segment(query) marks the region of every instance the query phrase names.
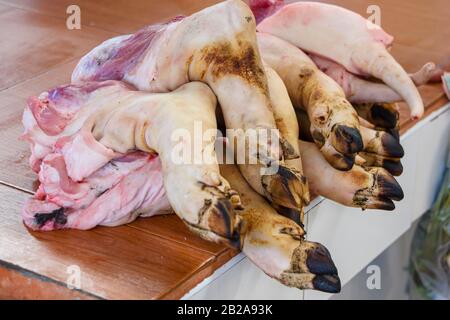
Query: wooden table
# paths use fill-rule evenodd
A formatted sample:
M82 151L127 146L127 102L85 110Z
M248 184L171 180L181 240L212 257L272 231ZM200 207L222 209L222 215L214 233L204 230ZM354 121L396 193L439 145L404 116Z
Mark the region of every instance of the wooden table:
M189 14L218 1L209 0L195 1L182 0L162 1L145 0L95 1L80 0L74 2L81 7L82 30L70 30L66 28L66 8L75 1L64 0L0 0L0 71L3 76L0 83L0 298L117 299L158 299L179 298L237 253L220 245L206 242L191 234L175 216L163 216L138 220L130 224L114 228L99 227L89 231L31 232L22 225L20 214L22 205L36 188L36 176L28 167L29 152L26 143L17 140L22 130L20 121L26 98L56 85L68 82L73 68L83 54L102 41L119 34L132 32L144 25L166 20L177 14ZM420 0L404 2L400 7L389 0L342 0L332 1L365 15L368 4L378 4L381 8L382 26L396 38L393 54L408 71L414 71L427 61L444 61L450 57L448 18L449 8L445 0ZM429 113L447 102L439 84L420 88ZM65 284L74 265L81 271L81 290L69 290ZM402 112L402 132L415 125L408 120L407 112Z

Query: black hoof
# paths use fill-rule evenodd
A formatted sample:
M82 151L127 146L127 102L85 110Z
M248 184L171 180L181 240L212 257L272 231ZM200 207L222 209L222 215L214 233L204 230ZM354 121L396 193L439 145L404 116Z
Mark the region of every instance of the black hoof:
M334 137L335 141L334 141L333 145L335 149L344 154L353 154L362 151L364 147L362 138L360 133L357 129L343 125L336 125L333 129Z
M336 169L342 171L349 171L353 166L355 162L355 155L346 155L337 153L333 155L331 161L329 161L332 166Z
M399 176L401 175L403 171L403 167L400 161L397 161L386 159L384 161L383 159L382 167L386 169L388 172L394 176Z
M377 177L377 181L379 186L380 191L380 195L381 197L390 199L398 201L402 200L404 198L404 194L402 189L398 182L392 177L389 175L380 175Z
M334 263L328 250L321 244L317 243L315 248L312 251L308 252L308 254L306 262L309 272L319 275L330 274L337 274L337 269Z
M375 104L371 109L371 119L373 124L380 127L387 128L391 129L396 127L398 119L398 115L397 114L394 110L390 110L380 104Z
M396 138L390 134L384 134L381 139L382 145L384 150L389 157L402 158L404 155L404 149Z
M319 275L314 278L313 283L314 289L325 292L330 293L339 293L341 290L341 285L339 277L336 275Z

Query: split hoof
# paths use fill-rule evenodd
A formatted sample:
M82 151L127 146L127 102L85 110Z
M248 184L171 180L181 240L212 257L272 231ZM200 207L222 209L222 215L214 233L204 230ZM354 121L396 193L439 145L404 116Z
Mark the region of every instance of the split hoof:
M400 176L403 171L403 167L399 158L393 158L382 156L372 153L361 152L359 155L361 157L365 160L364 166L371 167L378 167L386 169L388 172L394 176Z
M404 150L399 141L398 137L389 132L375 130L363 127L361 127L361 133L363 138L364 148L364 152L377 154L383 156L394 158L402 158L404 155Z
M294 251L292 255L290 268L281 274L281 282L288 286L295 287L301 289L312 289L332 293L338 293L341 289L341 285L336 266L332 260L331 256L327 249L322 245L318 243L303 241Z
M201 237L207 240L222 243L231 247L237 248L241 248L241 238L240 234L241 222L241 217L234 211L243 209L238 193L231 189L221 190L216 186L203 185L202 190L210 193L211 197L204 199L204 203L198 214L198 223L192 223L184 219L183 220L190 229Z
M351 170L355 162L355 154L343 154L339 152L330 144L326 143L320 150L323 155L329 164L334 168L341 171L347 171Z
M349 155L350 154L354 154L363 150L363 142L362 137L358 129L344 125L337 124L333 126L331 134L331 143L335 149L339 152L343 154Z
M385 170L381 168L370 168L365 171L372 175L372 184L357 191L353 199L353 204L364 209L376 209L392 211L396 208L392 200L398 201L402 200L404 196L403 190L396 180Z
M294 169L283 165L279 165L278 172L271 175L262 175L261 177L262 185L265 191L267 198L272 202L277 205L288 208L298 210L303 207L304 204L309 202L309 192L306 178Z

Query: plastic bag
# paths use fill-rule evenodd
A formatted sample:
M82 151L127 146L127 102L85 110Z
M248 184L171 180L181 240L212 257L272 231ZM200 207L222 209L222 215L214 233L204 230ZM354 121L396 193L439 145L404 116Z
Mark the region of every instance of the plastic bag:
M433 208L423 215L419 222L413 238L411 249L410 266L409 270L410 274L409 288L411 298L418 299L450 300L450 155L447 162L447 168L441 188Z

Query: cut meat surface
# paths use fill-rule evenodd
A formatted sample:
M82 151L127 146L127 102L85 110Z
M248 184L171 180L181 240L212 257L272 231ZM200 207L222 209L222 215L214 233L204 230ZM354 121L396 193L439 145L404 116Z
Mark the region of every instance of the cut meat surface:
M169 207L163 188L161 164L156 155L137 152L126 154L117 153L98 142L91 131L84 127L101 107L114 101L119 104L129 98L133 88L115 80L104 82L88 82L78 85L66 85L44 92L40 95L29 99L23 117L25 132L21 137L29 142L32 153L30 160L33 170L37 172L41 184L34 197L27 202L23 210L23 218L26 225L33 229L42 230L50 230L64 228L89 229L99 225L117 225L131 221L141 214L152 215L154 208Z
M255 16L257 24L258 23L259 23L267 17L273 14L284 6L284 0L249 0L249 4Z
M22 120L25 130L21 137L25 141L29 142L31 151L30 165L34 172L38 172L42 159L57 147L61 148L65 146L66 151L69 147L76 148L81 140L88 142L84 147L93 147L93 154L82 153L86 156L93 157L97 154L103 159L83 162L84 172L80 172L73 176L78 180L92 172L108 162L112 157L111 153L96 144L88 132L78 133L90 116L101 106L109 103L109 99L116 100L124 99L127 93L132 92L131 87L117 81L106 81L104 82L87 82L80 85L65 85L42 93L37 97L29 97ZM81 135L76 138L76 134Z
M106 41L100 46L94 49L91 53L97 58L93 59L83 59L80 63L81 68L77 68L73 75L73 79L87 79L99 81L110 80L121 80L125 78L127 74L132 73L139 65L145 57L146 53L154 47L153 49L157 49L158 45L158 39L164 36L165 32L170 32L183 18L181 15L165 23L148 26L131 35L126 35L113 38ZM155 41L156 45L153 45Z
M91 174L111 160L119 156L121 154L115 152L111 149L104 146L95 139L91 132L85 129L81 129L79 132L70 137L60 138L55 145L56 149L61 150L67 169L68 175L75 181L80 181Z
M140 215L149 216L159 213L170 212L170 206L164 192L161 164L158 157L149 155L142 152L134 152L114 160L105 165L82 182L75 182L68 177L63 157L58 154L49 154L43 161L39 175L40 187L34 198L28 201L23 210L23 217L25 224L31 228L46 231L63 228L84 229L90 229L98 225L113 226L131 222Z

